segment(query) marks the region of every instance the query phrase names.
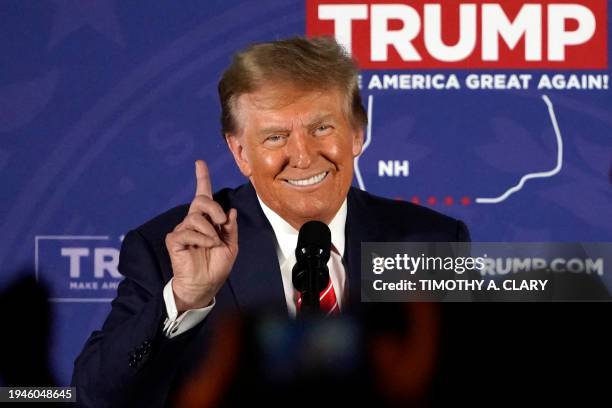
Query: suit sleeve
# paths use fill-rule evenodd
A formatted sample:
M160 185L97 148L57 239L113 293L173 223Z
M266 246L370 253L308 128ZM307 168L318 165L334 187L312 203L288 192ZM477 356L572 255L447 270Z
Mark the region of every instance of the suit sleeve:
M166 314L163 296L164 279L151 246L136 229L128 233L123 242L120 254L119 270L126 278L119 284L117 297L113 300L111 311L101 330L93 332L76 360L72 382L77 388L77 406L94 407L119 406L129 400L143 403L154 396L163 400L170 387L173 376L187 343L194 338L194 329L169 340L163 333L163 324ZM151 401L155 406L162 401Z

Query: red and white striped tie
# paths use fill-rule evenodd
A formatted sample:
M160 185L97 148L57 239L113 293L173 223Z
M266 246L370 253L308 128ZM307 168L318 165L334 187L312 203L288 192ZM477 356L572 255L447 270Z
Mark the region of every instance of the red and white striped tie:
M327 316L332 315L339 315L340 311L333 286L331 278L330 277L329 283L325 289L321 291L319 296L320 304L320 310L323 314ZM302 298L301 293L299 293L297 303L297 310L299 311L301 308Z

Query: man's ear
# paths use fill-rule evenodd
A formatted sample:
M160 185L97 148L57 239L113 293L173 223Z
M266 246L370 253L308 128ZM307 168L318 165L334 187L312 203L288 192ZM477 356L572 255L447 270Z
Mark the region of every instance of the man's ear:
M352 143L352 149L353 157L357 157L362 151L363 146L364 142L364 132L363 128L359 128L359 129L354 131Z
M233 156L235 161L241 172L245 177L250 177L252 172L243 142L244 142L243 138L234 134L226 133L225 136L226 142Z

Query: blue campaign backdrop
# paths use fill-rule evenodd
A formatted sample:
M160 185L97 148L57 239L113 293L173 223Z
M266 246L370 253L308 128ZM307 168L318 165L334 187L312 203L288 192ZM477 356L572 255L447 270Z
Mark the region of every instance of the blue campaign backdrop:
M215 187L235 186L244 182L220 136L216 83L233 52L251 43L305 34L305 3L285 0L241 1L122 2L113 0L77 1L40 1L4 0L0 6L0 142L0 219L2 238L0 244L1 288L25 273L33 273L49 287L53 308L52 365L60 384L69 383L73 361L91 331L100 327L120 279L115 269L123 234L170 207L190 201L194 190L193 161L200 158L207 160ZM612 101L608 90L452 90L367 89L373 76L399 72L363 71L363 96L371 111L369 143L358 162L358 185L377 195L418 202L466 221L476 241L612 241ZM549 173L526 181L521 189L496 203L478 202L478 198L500 197L529 173ZM461 81L471 72L462 71L455 73Z

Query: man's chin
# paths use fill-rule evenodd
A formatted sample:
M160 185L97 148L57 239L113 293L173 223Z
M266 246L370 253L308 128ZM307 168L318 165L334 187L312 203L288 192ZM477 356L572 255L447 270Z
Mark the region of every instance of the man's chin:
M342 201L338 203L329 199L332 195L338 192L327 189L323 189L319 191L309 192L295 191L286 191L287 194L277 195L276 199L268 200L273 204L268 206L295 228L310 220L317 220L328 223L331 221L330 216L333 217L338 209ZM338 208L333 207L338 206Z
M315 220L324 222L328 223L332 220L326 219L329 218L330 207L312 208L297 208L289 206L284 208L284 212L291 221L288 221L292 224L298 224L301 226L304 222Z

